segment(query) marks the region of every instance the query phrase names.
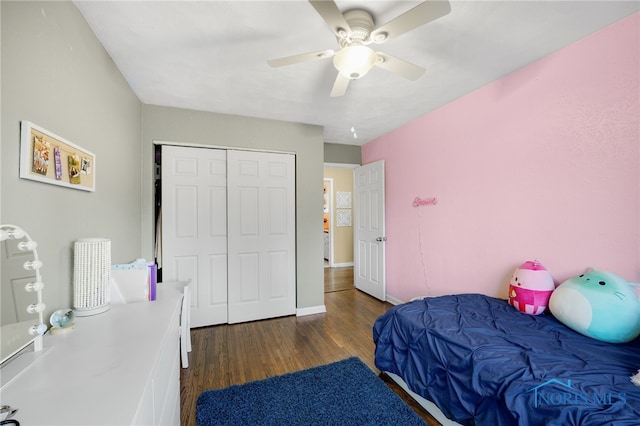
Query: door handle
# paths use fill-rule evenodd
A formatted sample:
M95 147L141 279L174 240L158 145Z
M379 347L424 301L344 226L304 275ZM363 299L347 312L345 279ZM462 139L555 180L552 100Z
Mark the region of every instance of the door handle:
M385 237L377 237L376 240L378 242L383 242L387 241L387 238Z

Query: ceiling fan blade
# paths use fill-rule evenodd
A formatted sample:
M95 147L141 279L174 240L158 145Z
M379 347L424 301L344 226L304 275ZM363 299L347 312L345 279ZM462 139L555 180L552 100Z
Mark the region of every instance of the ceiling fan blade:
M278 67L300 63L319 59L328 58L333 56L335 52L332 49L322 50L323 51L312 52L301 54L291 56L268 60L267 63L272 67Z
M412 63L384 53L376 52L380 60L375 63L376 66L399 75L410 80L416 80L424 74L425 69Z
M385 24L374 30L370 35L369 39L376 43L381 43L391 38L396 37L441 17L446 15L451 11L451 7L448 1L432 0L427 0Z
M339 97L345 94L350 81L350 79L344 76L340 73L338 73L337 77L334 83L330 96L333 97Z
M325 21L334 33L340 38L345 38L351 33L351 29L344 16L334 1L330 0L309 0L309 2Z

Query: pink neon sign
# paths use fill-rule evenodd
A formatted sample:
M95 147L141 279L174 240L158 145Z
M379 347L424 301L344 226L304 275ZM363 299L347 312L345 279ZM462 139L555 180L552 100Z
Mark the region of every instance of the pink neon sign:
M415 207L431 205L436 205L438 201L436 197L433 197L425 199L421 199L420 197L416 197L413 201L412 205Z

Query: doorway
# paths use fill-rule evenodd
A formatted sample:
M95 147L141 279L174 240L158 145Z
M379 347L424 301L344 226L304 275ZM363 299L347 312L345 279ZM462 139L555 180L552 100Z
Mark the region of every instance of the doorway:
M328 241L328 245L325 249L325 257L324 282L325 293L355 289L354 276L354 265L353 212L355 212L354 197L354 171L360 164L325 163L324 176L325 214L328 214L328 225L325 221L325 226L328 230L328 238L325 233L325 241ZM328 259L326 255L327 248L329 253Z
M325 267L345 267L354 265L353 214L354 210L353 199L353 170L360 165L349 164L325 163L323 185L325 192L324 213L328 219L323 230L325 244L324 256L326 260Z
M347 290L355 290L354 276L353 273L354 269L352 265L345 267L324 268L324 292L328 293Z
M324 178L323 185L323 226L324 268L332 267L334 263L333 258L333 236L332 227L333 223L332 212L333 188L333 178Z

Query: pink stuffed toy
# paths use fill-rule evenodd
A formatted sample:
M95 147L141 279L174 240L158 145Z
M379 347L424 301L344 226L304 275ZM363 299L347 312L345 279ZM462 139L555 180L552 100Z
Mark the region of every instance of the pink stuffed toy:
M549 299L555 287L551 274L536 260L532 261L528 261L524 263L516 269L511 279L509 287L509 304L525 314L538 315L544 312L547 307Z

